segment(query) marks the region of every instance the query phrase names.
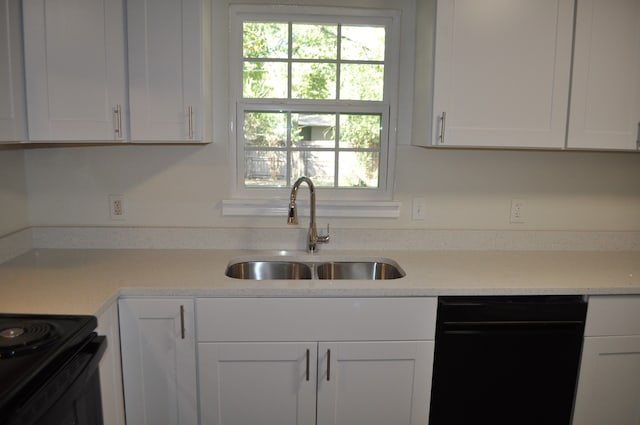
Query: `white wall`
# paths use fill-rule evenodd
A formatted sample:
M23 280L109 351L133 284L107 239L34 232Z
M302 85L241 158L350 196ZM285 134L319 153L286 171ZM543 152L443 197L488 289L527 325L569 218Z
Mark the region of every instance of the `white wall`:
M640 154L624 153L453 150L424 149L411 146L412 89L405 84L400 87L399 145L397 155L395 199L403 203L400 219L319 219L320 226L329 221L336 227L519 230L640 230ZM227 60L226 43L227 3L238 0L214 0L213 73L214 88L213 105L213 143L205 146L127 146L42 149L26 151L26 161L30 224L36 226L50 225L125 226L285 227L285 217L259 218L221 217L220 202L230 197L230 183L228 125ZM429 116L430 75L422 70L431 68L431 55L419 55L416 91L423 94L414 105L417 117ZM110 221L108 213L108 194L125 195L126 221ZM401 81L411 81L413 76L413 45L403 42ZM404 7L403 38L411 31L416 0L395 1L393 7ZM509 223L510 201L515 198L525 200L526 223L521 224ZM423 221L411 221L411 202L415 196L427 198L427 218ZM432 38L431 27L418 24L418 47L420 51L428 51ZM417 0L420 22L431 22L434 0ZM414 121L413 137L425 137L427 119ZM349 0L355 4L365 3L377 7L389 7L387 0ZM315 4L316 0L286 0L285 2ZM345 4L344 0L325 0L323 4ZM321 188L317 199L323 200Z
M424 196L427 200L427 218L423 223L410 221L408 208L404 208L403 225L442 229L465 229L602 230L640 230L640 155L635 153L560 152L477 150L439 150L410 147L400 147L398 160L397 197L408 204L413 196ZM525 224L510 224L511 199L525 200Z
M320 224L330 221L333 226L342 227L454 229L532 229L597 231L604 230L640 231L640 154L629 153L502 151L425 149L403 145L398 148L398 160L395 199L403 202L401 217L397 219L321 219ZM221 217L220 202L228 197L230 185L226 143L215 143L207 146L128 146L42 149L26 151L30 225L97 225L237 227L241 226L286 227L285 217L257 218ZM108 194L125 195L126 221L110 221L108 213ZM510 200L514 198L525 199L526 224L509 223ZM416 195L427 199L427 218L423 221L411 221L411 201ZM323 199L320 188L317 199Z
M29 226L28 219L24 153L20 150L3 150L0 150L0 237Z

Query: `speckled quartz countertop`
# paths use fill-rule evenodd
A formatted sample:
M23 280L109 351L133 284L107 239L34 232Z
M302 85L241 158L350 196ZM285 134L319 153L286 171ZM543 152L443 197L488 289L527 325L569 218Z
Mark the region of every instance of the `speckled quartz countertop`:
M237 257L266 257L280 255L274 251L220 250L99 250L35 249L0 265L0 313L98 314L119 296L284 296L289 297L330 296L428 296L453 294L640 294L640 252L508 251L376 251L367 252L328 251L312 256L298 252L287 254L301 259L315 261L369 257L375 259L386 258L395 260L407 274L401 279L381 281L345 280L291 280L257 281L232 279L223 275L227 264Z

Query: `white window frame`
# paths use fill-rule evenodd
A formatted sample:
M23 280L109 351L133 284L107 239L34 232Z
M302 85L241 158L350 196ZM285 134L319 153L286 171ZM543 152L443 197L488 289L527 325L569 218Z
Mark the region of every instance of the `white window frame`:
M232 181L232 200L223 202L224 214L243 215L242 211L256 210L257 205L261 205L261 213L272 211L273 215L280 214L280 207L259 200L272 200L288 198L290 188L253 188L244 186L244 144L241 120L245 111L269 110L278 104L283 111L304 112L349 112L381 114L386 126L381 133L379 188L336 188L318 187L322 197L318 202L334 201L342 216L355 203L369 201L372 208L384 207L385 213L373 212L363 215L397 217L399 213L399 205L383 204L379 202L392 200L393 192L398 101L400 34L400 12L396 10L333 7L254 5L235 4L229 6L230 37L229 41L230 73L230 162L235 172ZM243 21L270 21L280 22L329 23L371 25L382 25L386 28L384 98L381 102L353 101L322 101L320 105L316 101L287 99L280 100L266 99L243 99L242 94L242 68L243 64L242 25ZM361 208L358 216L363 216ZM323 209L320 204L319 214Z

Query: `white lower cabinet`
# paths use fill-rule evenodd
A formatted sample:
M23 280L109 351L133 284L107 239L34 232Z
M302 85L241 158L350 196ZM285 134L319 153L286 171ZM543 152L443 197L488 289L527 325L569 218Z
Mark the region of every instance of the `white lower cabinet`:
M202 419L202 424L271 424L286 425L315 423L316 365L317 351L314 343L241 343L199 343L199 358L200 392ZM309 358L309 375L306 374L307 354Z
M590 298L587 319L581 366L573 420L573 425L638 425L640 421L640 296L603 296Z
M637 425L640 421L640 336L628 337L591 337L585 339L582 359L581 370L573 421L573 425Z
M394 341L371 342L273 343L200 343L199 350L202 414L202 424L272 424L289 425L316 424L320 425L339 424L349 425L356 424L426 424L433 351L433 342L421 341L400 342Z
M377 341L373 342L336 342L319 344L319 362L317 405L317 425L348 425L352 424L371 425L400 424L414 425L427 424L432 372L434 341Z
M119 301L120 326L122 354L122 365L127 425L198 425L197 400L194 306L193 299L161 298L126 298Z
M202 425L259 424L298 425L359 425L393 424L422 425L427 423L433 359L436 303L434 298L244 299L214 298L197 300L200 401Z

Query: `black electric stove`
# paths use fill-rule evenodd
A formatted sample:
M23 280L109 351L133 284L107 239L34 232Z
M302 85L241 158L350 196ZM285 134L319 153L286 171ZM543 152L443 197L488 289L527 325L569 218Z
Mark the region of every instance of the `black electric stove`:
M94 316L0 314L0 425L51 425L71 423L83 423L71 410L86 410L78 404L91 405L96 419L92 418L90 424L102 418L99 387L98 363L106 347L105 338L96 335L94 331L98 322ZM89 403L84 399L91 393Z

